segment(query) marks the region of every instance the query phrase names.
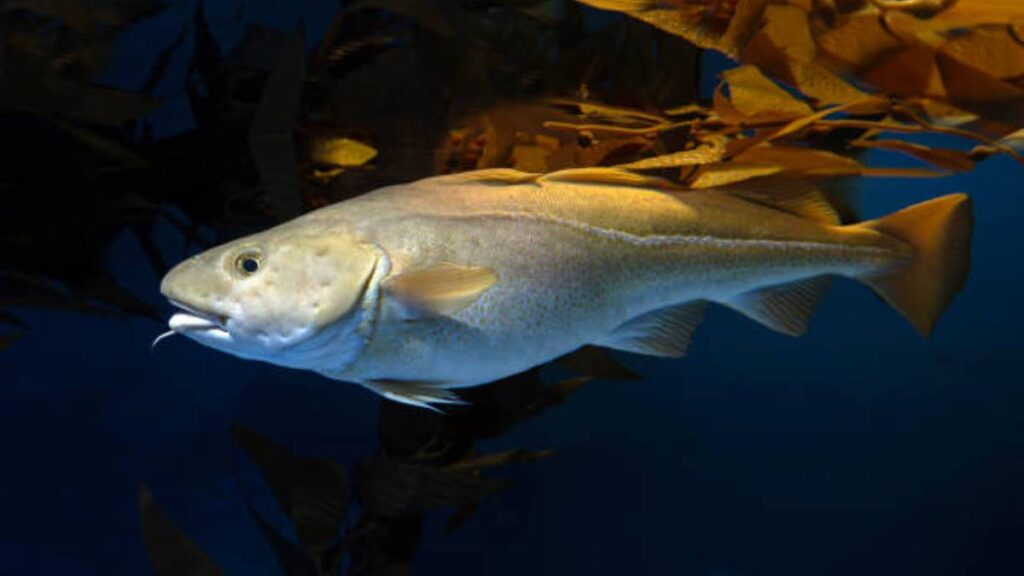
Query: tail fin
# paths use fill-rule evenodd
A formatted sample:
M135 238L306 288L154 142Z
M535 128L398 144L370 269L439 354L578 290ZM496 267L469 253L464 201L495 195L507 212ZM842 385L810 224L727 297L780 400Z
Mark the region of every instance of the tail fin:
M915 255L910 264L891 274L862 279L890 304L902 313L922 335L929 335L938 319L966 282L970 265L970 246L972 230L971 198L964 194L951 194L911 206L879 219L860 223L855 226L875 230L903 241L913 248Z

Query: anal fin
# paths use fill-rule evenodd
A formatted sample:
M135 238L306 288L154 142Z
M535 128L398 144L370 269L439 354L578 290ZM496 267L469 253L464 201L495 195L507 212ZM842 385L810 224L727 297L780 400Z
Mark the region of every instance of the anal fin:
M381 379L363 383L367 388L393 401L413 406L441 412L434 404L462 405L467 404L452 391L444 388L442 384L438 383Z
M698 300L679 305L655 310L628 321L617 328L607 337L594 343L600 346L646 355L665 357L679 357L684 356L691 342L693 333L702 319L706 301Z
M724 303L728 306L770 329L791 336L799 336L805 332L810 319L818 302L828 288L831 280L828 276L819 276L801 281L759 289L742 294Z

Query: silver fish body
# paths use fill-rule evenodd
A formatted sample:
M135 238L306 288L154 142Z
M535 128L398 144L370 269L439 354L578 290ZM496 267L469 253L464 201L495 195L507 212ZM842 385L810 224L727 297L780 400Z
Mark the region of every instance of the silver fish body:
M706 301L729 306L783 333L800 334L829 275L864 279L886 297L888 288L870 279L896 278L919 257L914 243L877 225L840 226L817 193L757 196L721 191L675 191L657 181L614 171L581 170L538 177L505 169L433 178L386 188L317 211L260 234L305 234L352 239L374 251L373 273L349 282L363 283L358 300L359 330L348 328L316 345L317 361L282 361L277 363L314 370L335 379L359 383L398 400L416 404L448 401L452 396L435 391L483 384L536 366L589 344L663 356L682 355ZM422 270L439 270L430 282L444 282L447 266L486 271L492 280L463 304L440 313L422 309L397 289L401 279ZM211 310L177 288L173 270L164 283L165 294L196 309ZM963 212L964 198L946 201L946 221ZM352 322L352 310L338 316L332 324ZM919 319L918 328L930 329L930 322ZM272 354L249 355L274 362ZM329 345L345 349L331 355Z

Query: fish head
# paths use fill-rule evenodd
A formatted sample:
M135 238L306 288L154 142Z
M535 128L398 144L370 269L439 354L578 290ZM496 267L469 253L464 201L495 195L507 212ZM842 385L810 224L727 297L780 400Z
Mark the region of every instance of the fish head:
M339 231L310 230L286 225L220 245L181 262L166 274L161 283L161 292L179 311L169 320L170 329L202 344L243 358L261 360L285 366L313 369L323 367L316 363L327 357L341 358L346 356L345 347L358 348L359 342L343 340L353 338L367 311L366 297L381 258L376 247Z

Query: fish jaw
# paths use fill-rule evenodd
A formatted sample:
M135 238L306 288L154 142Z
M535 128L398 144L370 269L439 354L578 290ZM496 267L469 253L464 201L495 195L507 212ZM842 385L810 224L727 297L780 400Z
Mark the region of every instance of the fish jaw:
M235 349L236 339L232 329L235 323L227 310L214 309L213 304L209 302L198 303L196 298L189 298L188 292L182 288L191 284L196 273L205 265L205 258L197 256L180 263L165 275L160 286L161 292L176 309L168 323L169 329L201 344L221 351L237 354Z
M169 321L169 328L175 332L190 338L210 347L218 348L217 343L230 344L233 340L231 334L228 330L199 317L186 313L175 313Z
M176 333L184 336L206 346L238 355L236 343L229 326L231 318L222 315L203 312L171 299L170 302L180 310L173 314L168 323L168 328Z
M363 242L339 229L328 229L318 222L300 220L209 249L178 264L161 281L161 293L178 309L169 322L169 329L200 344L237 357L298 369L341 369L357 357L372 332L378 284L388 269L386 255L376 246ZM252 258L258 266L249 272L239 263Z

